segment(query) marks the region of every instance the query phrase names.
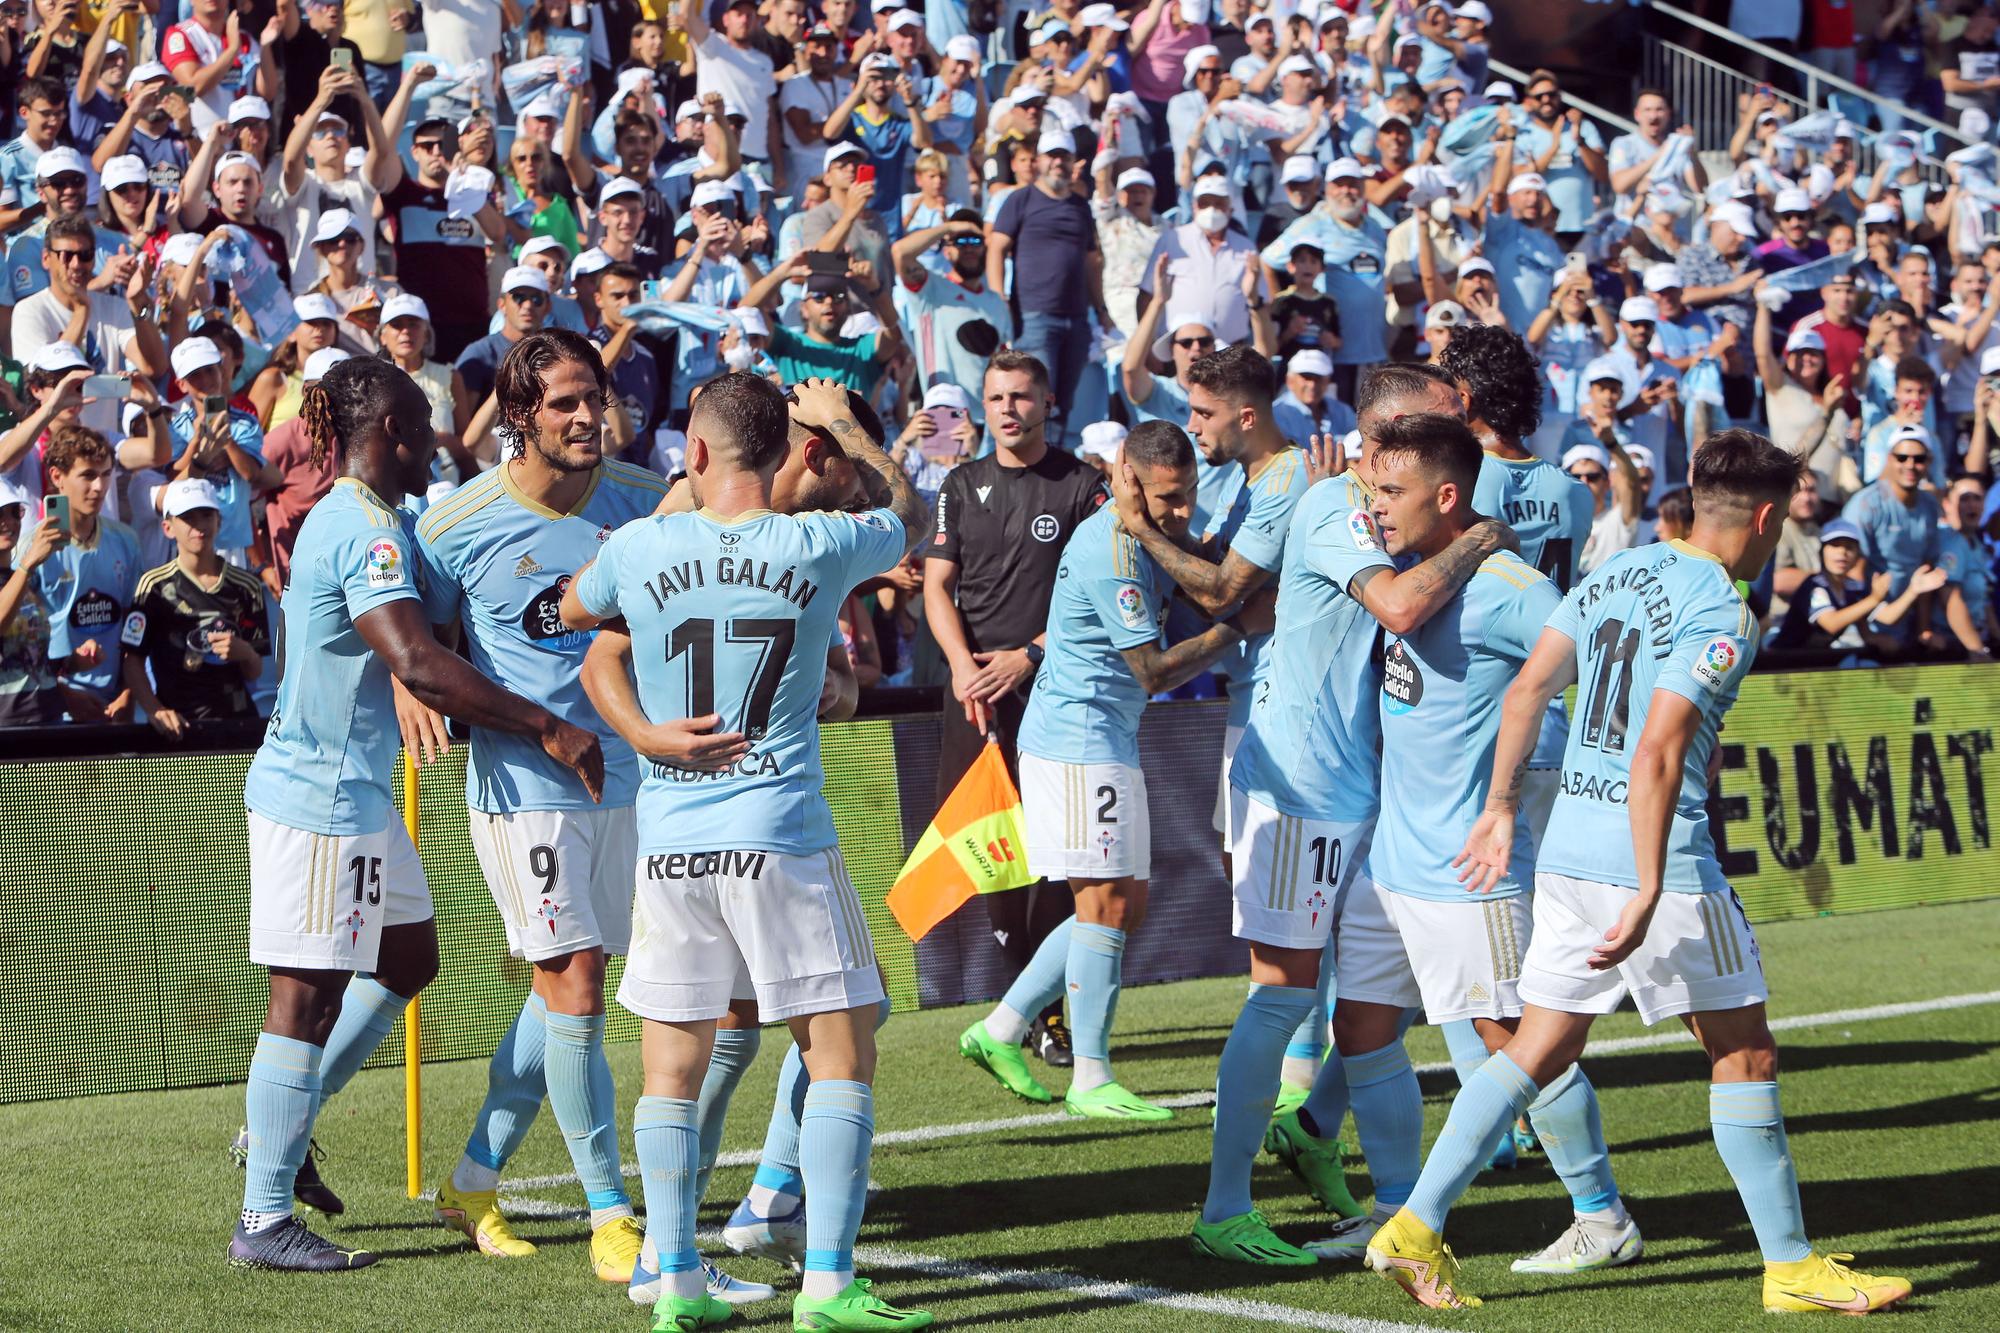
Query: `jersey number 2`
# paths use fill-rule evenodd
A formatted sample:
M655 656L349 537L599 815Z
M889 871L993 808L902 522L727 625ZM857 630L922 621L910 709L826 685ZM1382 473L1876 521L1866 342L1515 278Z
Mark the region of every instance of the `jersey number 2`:
M796 637L797 621L784 619L738 618L724 623L724 643L755 646L758 654L741 707L741 730L752 743L764 737L780 683ZM677 625L668 638L665 655L669 662L686 653L688 714L697 717L715 713L715 619L692 618ZM728 729L731 721L725 717L721 727Z

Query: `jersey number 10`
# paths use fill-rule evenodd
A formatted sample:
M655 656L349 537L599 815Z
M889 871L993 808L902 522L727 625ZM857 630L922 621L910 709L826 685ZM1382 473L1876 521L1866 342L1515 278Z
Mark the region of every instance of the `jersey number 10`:
M758 654L749 674L749 684L741 701L738 727L751 743L764 737L777 692L795 640L798 622L788 619L739 618L724 622L724 644L753 646ZM666 658L669 663L686 654L686 693L689 716L697 717L715 713L715 685L716 621L711 618L692 618L677 625L667 639ZM732 718L724 716L720 729L732 730Z

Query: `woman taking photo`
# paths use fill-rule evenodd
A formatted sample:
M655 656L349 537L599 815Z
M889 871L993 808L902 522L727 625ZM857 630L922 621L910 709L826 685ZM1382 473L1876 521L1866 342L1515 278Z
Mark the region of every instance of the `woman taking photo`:
M406 292L398 292L385 301L378 333L382 356L414 379L431 407L431 422L440 447L432 468L435 479L457 484L473 479L484 467L463 442L476 405L458 371L451 366L429 359L431 332L429 311L424 300Z
M54 667L49 658L50 627L47 607L33 587L34 572L67 538L54 518L29 527L31 515L36 508L27 493L8 481L0 480L0 728L59 724L64 716Z

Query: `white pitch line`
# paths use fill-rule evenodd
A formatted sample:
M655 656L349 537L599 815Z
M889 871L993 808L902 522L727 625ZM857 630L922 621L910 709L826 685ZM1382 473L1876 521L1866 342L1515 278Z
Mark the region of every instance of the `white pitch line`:
M1905 1017L1928 1013L2000 1004L2000 991L1989 991L1772 1019L1768 1025L1774 1032ZM924 1143L1066 1122L1073 1118L1060 1110L880 1132L873 1139L877 1146ZM1670 1031L1649 1035L1590 1042L1584 1057L1608 1055L1693 1044L1693 1036L1678 1024ZM521 1192L551 1189L576 1184L574 1172L504 1181L502 1193L512 1207ZM1215 1099L1212 1091L1161 1099L1158 1103L1178 1110L1212 1105ZM761 1151L747 1150L721 1154L717 1167L755 1166L761 1159ZM1418 1074L1451 1073L1453 1068L1447 1061L1416 1066ZM625 1163L623 1171L628 1178L640 1174L635 1164Z
M1005 1268L876 1246L860 1246L854 1257L869 1269L912 1272L928 1276L981 1282L1038 1291L1081 1295L1097 1301L1151 1306L1201 1315L1340 1333L1423 1333L1435 1326L1349 1316L1254 1300L1194 1295L1142 1284L1099 1280L1065 1272Z

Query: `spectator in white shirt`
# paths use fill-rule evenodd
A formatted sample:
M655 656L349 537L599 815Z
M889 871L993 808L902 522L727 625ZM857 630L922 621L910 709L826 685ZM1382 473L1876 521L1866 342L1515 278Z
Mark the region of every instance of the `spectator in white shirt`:
M1255 264L1255 253L1247 236L1231 216L1231 190L1226 176L1219 168L1203 174L1194 186L1194 220L1161 233L1151 259L1166 258L1173 283L1173 300L1176 310L1203 312L1209 329L1225 344L1247 341L1251 333L1250 312L1241 294L1245 267ZM1139 303L1152 293L1148 286Z

